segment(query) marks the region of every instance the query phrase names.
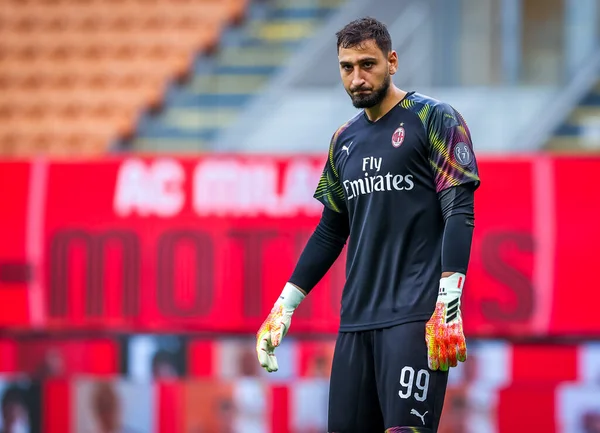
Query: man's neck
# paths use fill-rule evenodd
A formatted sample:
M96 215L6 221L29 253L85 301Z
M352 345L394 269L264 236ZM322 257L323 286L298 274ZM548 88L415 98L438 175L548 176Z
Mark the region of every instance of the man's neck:
M368 118L371 122L375 122L381 118L402 100L406 96L407 92L400 89L396 86L392 85L383 101L378 105L370 108L366 108L365 112Z

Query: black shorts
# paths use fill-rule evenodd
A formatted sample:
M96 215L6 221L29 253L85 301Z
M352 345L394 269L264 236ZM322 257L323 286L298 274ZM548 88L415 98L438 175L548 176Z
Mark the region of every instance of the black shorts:
M339 333L336 343L330 381L328 420L328 431L332 433L382 433L388 429L392 432L414 431L419 432L436 432L441 414L448 380L448 372L433 371L428 368L425 335L425 322L413 322L384 329L356 332ZM419 429L404 430L399 427L415 427Z

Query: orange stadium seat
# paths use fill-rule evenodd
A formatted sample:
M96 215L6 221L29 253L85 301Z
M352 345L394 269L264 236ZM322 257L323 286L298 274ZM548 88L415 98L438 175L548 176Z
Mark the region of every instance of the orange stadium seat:
M190 68L197 52L217 46L223 27L243 18L247 0L4 0L0 10L0 97L0 155L17 157L40 154L63 156L90 156L105 153L114 140L132 133L141 110L159 104L168 81L184 75Z

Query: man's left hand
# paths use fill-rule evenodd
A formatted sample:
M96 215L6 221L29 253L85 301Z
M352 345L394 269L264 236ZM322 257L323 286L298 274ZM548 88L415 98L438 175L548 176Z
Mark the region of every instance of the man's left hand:
M456 367L459 361L464 362L467 358L467 351L460 306L460 302L465 279L465 274L455 273L447 277L441 278L437 301L434 313L426 325L426 341L428 353L428 363L430 369L448 371L449 367Z

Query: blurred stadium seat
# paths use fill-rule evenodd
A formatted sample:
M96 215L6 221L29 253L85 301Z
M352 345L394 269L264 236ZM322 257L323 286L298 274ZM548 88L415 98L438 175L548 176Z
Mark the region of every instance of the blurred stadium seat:
M106 152L112 142L133 132L140 112L145 108L159 104L168 81L182 76L189 70L197 53L215 47L225 26L243 18L247 0L180 0L176 1L156 0L38 0L34 1L6 1L0 8L0 90L3 95L0 105L0 148L4 156L16 156L42 153L54 155L97 155Z
M337 8L344 4L344 0L276 0L271 2L255 2L248 10L247 24L240 29L230 32L222 39L219 52L211 59L202 58L195 64L192 79L183 86L170 88L167 94L163 111L157 114L145 116L141 120L134 143L135 149L154 151L166 150L175 151L194 151L206 149L209 142L224 128L231 124L235 117L262 88L279 68L286 64L291 56Z
M577 106L573 108L572 112L556 130L553 136L545 146L547 150L563 152L596 152L600 151L600 80L580 101Z

